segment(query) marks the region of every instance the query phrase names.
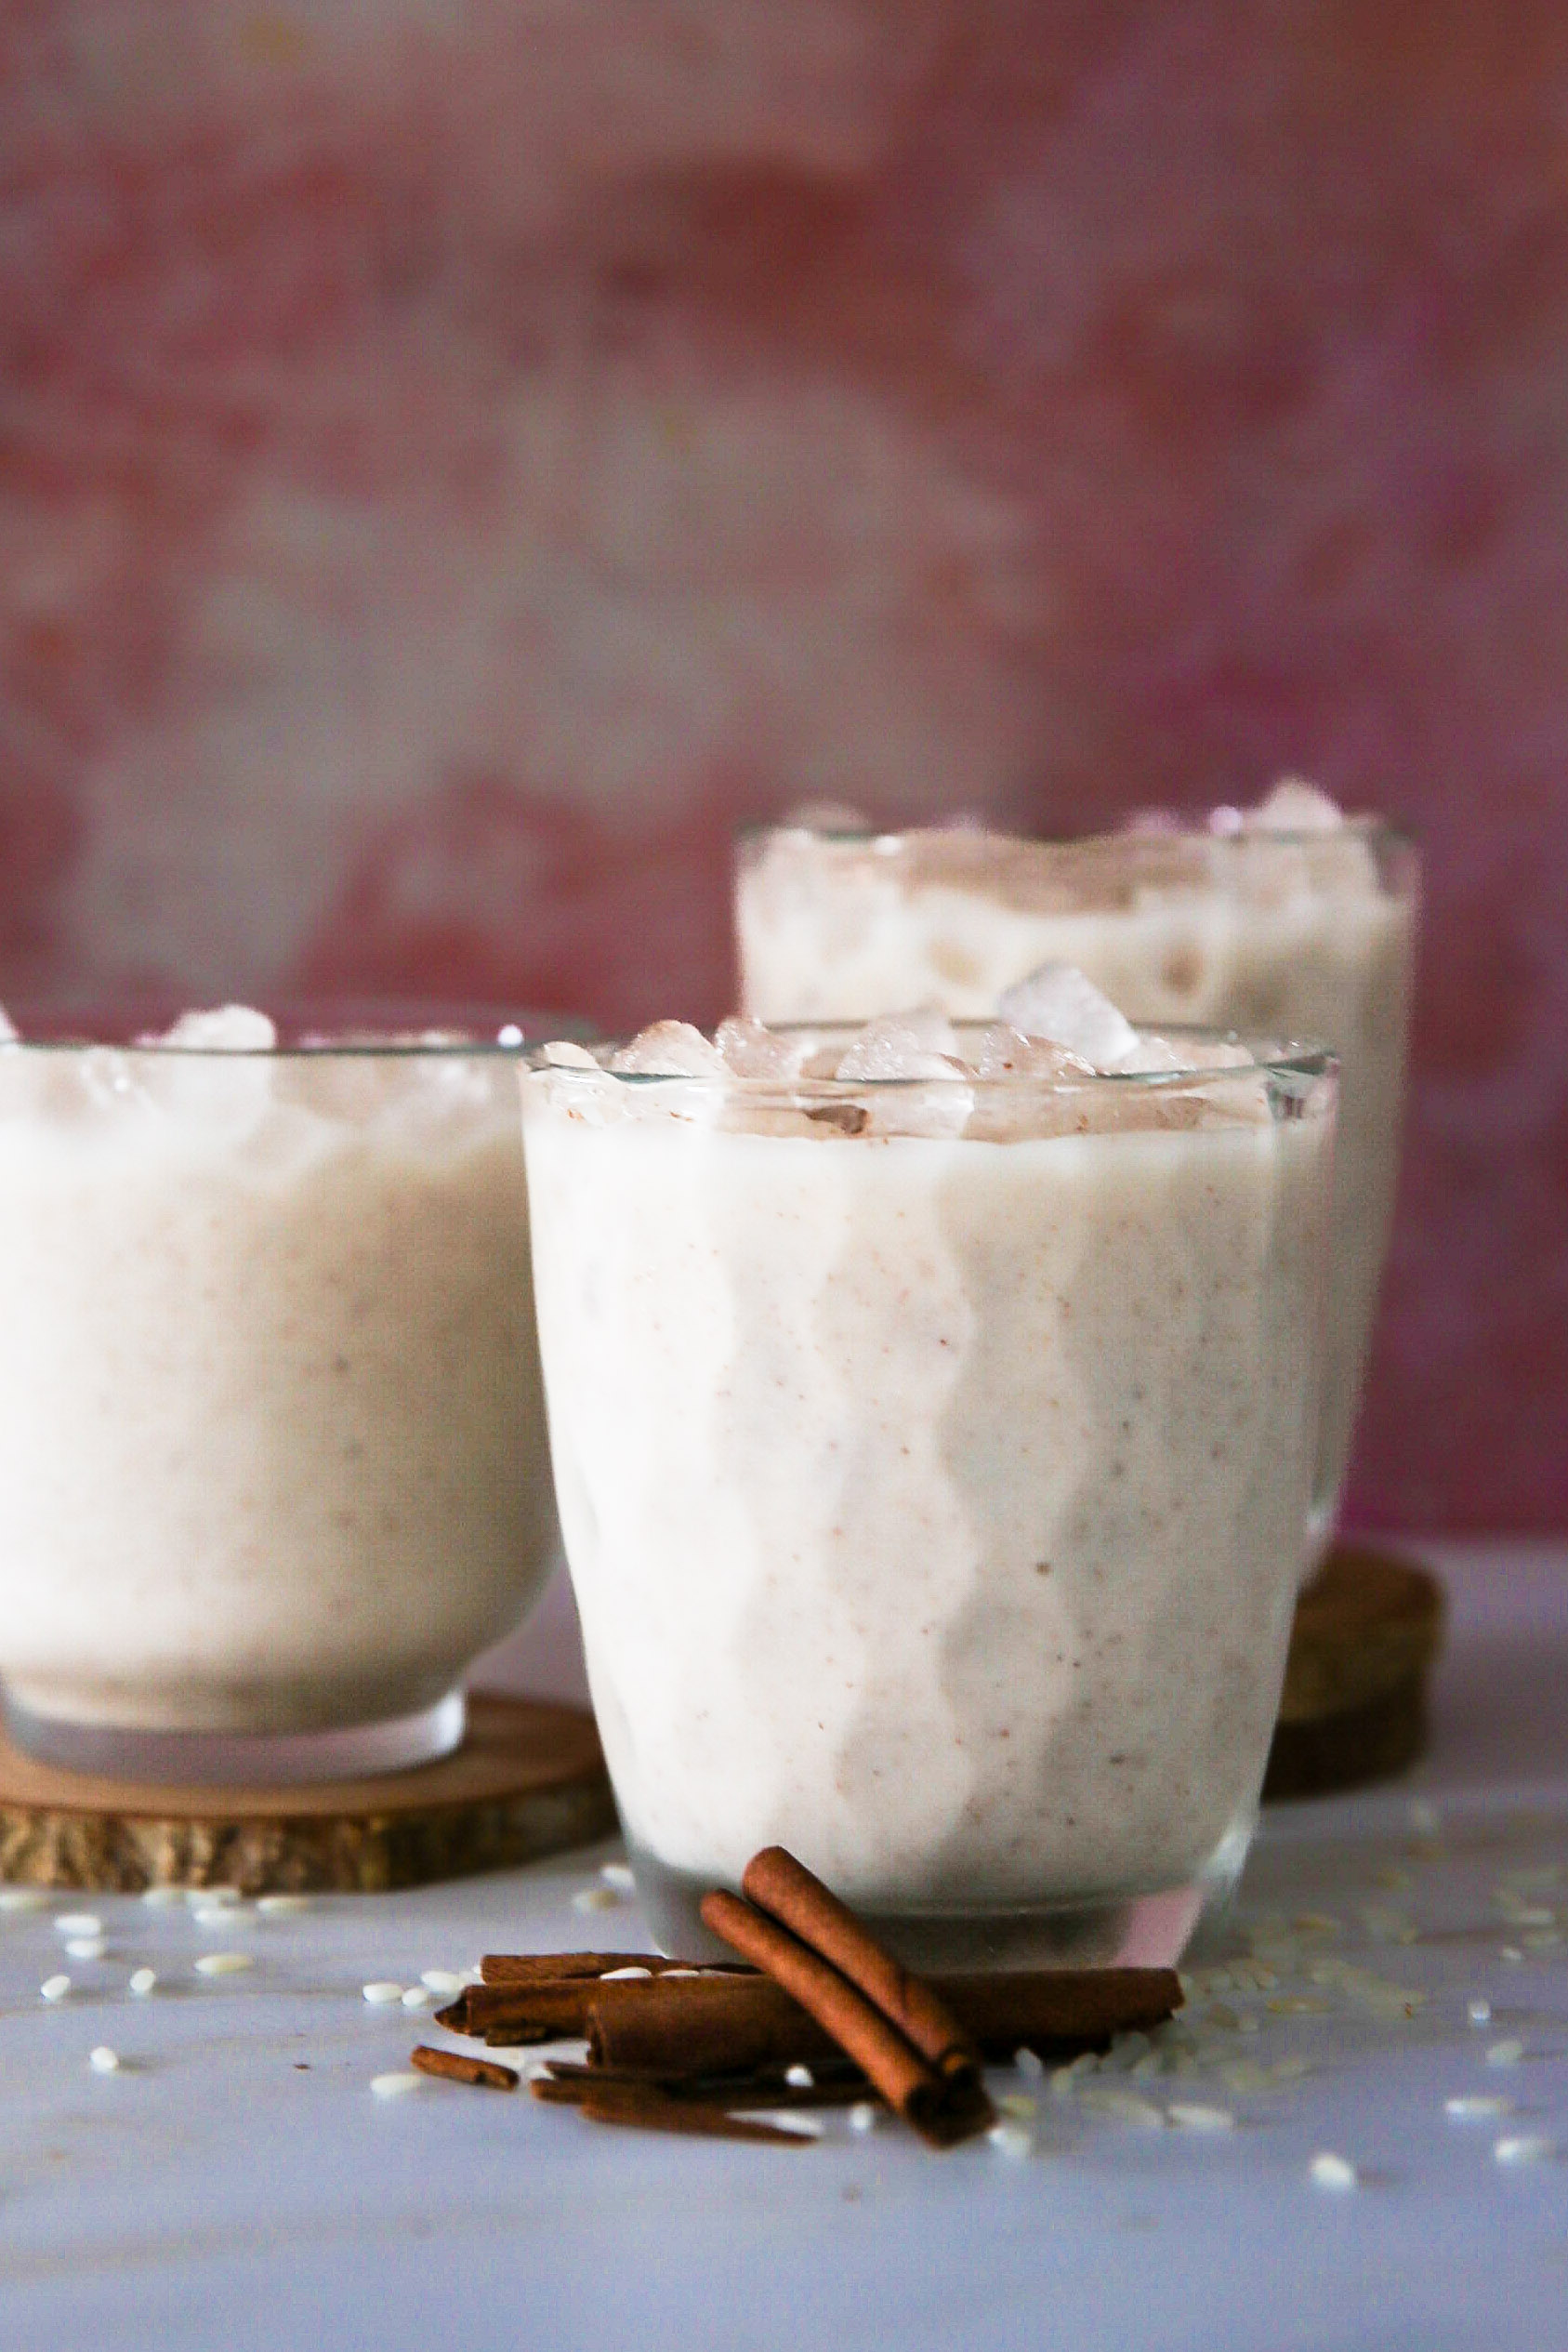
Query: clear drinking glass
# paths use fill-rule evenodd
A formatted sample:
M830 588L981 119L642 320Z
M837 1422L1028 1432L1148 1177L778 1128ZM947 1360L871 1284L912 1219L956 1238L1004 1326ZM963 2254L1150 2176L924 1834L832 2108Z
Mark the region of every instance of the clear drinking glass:
M538 1319L558 1496L599 1723L645 1909L663 1947L693 1958L712 1950L695 1905L773 1840L799 1855L913 1962L955 1965L1171 1959L1242 1867L1282 1682L1316 1439L1336 1068L1328 1052L1263 1040L1255 1064L1212 1036L1187 1034L1179 1070L1077 1079L772 1080L615 1075L603 1067L534 1067L522 1081ZM832 1067L851 1033L824 1029L799 1037Z
M402 1768L452 1750L464 1733L463 1675L472 1658L516 1625L548 1574L555 1535L534 1323L516 1087L528 1024L515 1016L434 1030L382 1006L365 1019L295 1020L273 1037L260 1014L229 1011L184 1024L182 1042L33 1023L0 1049L0 1672L10 1736L37 1758L124 1778L266 1783Z
M1322 1451L1308 1528L1308 1566L1315 1565L1331 1536L1346 1473L1390 1233L1398 1168L1417 911L1418 861L1410 839L1382 819L1354 819L1328 831L1143 829L1052 842L959 827L880 835L790 826L751 832L739 842L735 904L744 1011L764 1020L857 1019L928 1003L961 1019L994 1013L999 995L1048 959L1074 963L1131 1016L1160 1025L1178 1021L1327 1039L1342 1066Z

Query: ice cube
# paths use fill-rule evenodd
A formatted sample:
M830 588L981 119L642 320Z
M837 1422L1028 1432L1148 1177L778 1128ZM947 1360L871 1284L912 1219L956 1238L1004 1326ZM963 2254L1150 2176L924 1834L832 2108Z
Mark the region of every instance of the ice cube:
M797 1074L802 1054L798 1041L778 1036L759 1021L733 1015L723 1022L715 1033L714 1043L731 1075L746 1079L788 1081Z
M1334 799L1300 777L1290 776L1281 779L1257 807L1248 812L1244 821L1246 829L1264 832L1313 833L1337 831L1345 823L1343 813Z
M951 1021L938 1005L926 1004L890 1016L913 1033L922 1048L930 1052L955 1059L961 1058L958 1039Z
M699 1077L728 1075L724 1057L694 1025L680 1021L663 1021L650 1025L613 1056L610 1066L616 1074Z
M228 1150L251 1142L273 1107L275 1065L270 1057L277 1041L275 1027L266 1014L243 1005L186 1011L161 1036L138 1041L154 1050L125 1057L133 1065L136 1089L146 1103L187 1130L184 1140L201 1149Z
M841 1080L855 1082L943 1080L968 1075L957 1057L956 1038L942 1016L923 1012L881 1016L867 1024L839 1059L834 1075ZM943 1034L950 1042L946 1050L938 1040Z
M1046 1082L1080 1082L1096 1075L1092 1064L1070 1050L1048 1038L1030 1037L1008 1024L1000 1023L988 1027L982 1035L970 1064L977 1077L982 1080L996 1081L1021 1078Z
M1187 1070L1203 1071L1249 1066L1256 1061L1251 1051L1237 1040L1222 1037L1192 1037L1176 1040L1153 1029L1140 1030L1138 1057L1125 1065L1127 1073L1150 1073Z
M964 1134L971 1116L975 1098L970 1085L952 1082L962 1075L956 1064L947 1066L945 1082L931 1084L905 1084L880 1090L865 1103L865 1125L862 1132L875 1136L914 1137L935 1140L951 1139Z
M1116 1007L1075 966L1048 961L1003 996L997 1008L1001 1019L1029 1037L1048 1039L1089 1062L1097 1071L1113 1071L1138 1067L1139 1034Z
M263 1052L274 1050L278 1041L275 1025L265 1013L249 1007L231 1003L220 1008L183 1012L162 1036L138 1041L185 1050L210 1052Z

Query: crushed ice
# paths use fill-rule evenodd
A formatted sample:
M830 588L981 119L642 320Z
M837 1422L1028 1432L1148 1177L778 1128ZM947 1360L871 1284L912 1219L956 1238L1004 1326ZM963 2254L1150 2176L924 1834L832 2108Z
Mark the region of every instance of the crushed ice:
M180 1014L161 1037L144 1041L181 1050L206 1052L270 1052L278 1044L276 1027L268 1015L256 1009L234 1003L215 1009L189 1011Z
M594 1050L561 1041L541 1047L534 1066L547 1096L583 1123L600 1125L662 1112L687 1121L822 1141L836 1135L958 1137L999 1142L1110 1127L1192 1127L1272 1117L1269 1083L1261 1072L1251 1090L1206 1078L1209 1073L1257 1067L1252 1053L1234 1039L1206 1037L1197 1058L1189 1043L1136 1028L1075 967L1046 964L1002 1000L1002 1019L958 1029L940 1010L926 1006L880 1016L857 1030L801 1025L777 1031L750 1017L731 1016L710 1037L684 1021L657 1022L623 1046ZM1100 1090L1093 1082L1105 1075L1170 1077L1182 1082L1170 1088ZM636 1095L611 1083L625 1077L685 1081ZM863 1087L856 1103L830 1090Z
M1242 829L1263 832L1285 832L1298 834L1339 831L1346 825L1343 812L1333 799L1300 777L1289 776L1281 779L1256 808L1245 813L1242 820Z
M997 1007L1002 1019L1027 1037L1046 1040L1078 1056L1098 1071L1111 1073L1140 1067L1140 1036L1117 1007L1077 967L1051 960L1002 995Z

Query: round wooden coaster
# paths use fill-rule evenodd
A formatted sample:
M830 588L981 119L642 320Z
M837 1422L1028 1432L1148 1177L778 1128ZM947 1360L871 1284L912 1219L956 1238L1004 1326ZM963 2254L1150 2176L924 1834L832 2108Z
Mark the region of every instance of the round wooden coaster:
M1436 1578L1419 1566L1362 1545L1337 1545L1298 1599L1281 1708L1263 1790L1265 1801L1321 1794L1386 1777L1406 1769L1424 1751L1427 1736L1426 1695L1430 1670L1442 1645L1444 1601Z
M473 1694L464 1744L452 1755L414 1770L360 1780L249 1790L128 1784L80 1775L35 1763L0 1736L0 1881L61 1888L135 1892L152 1885L232 1886L247 1894L315 1891L378 1892L518 1864L601 1836L616 1826L612 1795L593 1721L580 1711L525 1698Z

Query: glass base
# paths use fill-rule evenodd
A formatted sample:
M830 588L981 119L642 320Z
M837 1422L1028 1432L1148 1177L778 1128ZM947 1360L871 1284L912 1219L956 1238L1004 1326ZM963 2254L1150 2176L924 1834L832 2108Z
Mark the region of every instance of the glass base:
M412 1769L450 1753L461 1744L466 1727L466 1698L460 1688L415 1713L360 1725L289 1734L253 1734L147 1731L40 1715L5 1697L5 1728L13 1745L33 1760L80 1774L121 1781L252 1789L365 1778Z
M1176 1966L1201 1924L1223 1917L1240 1875L1249 1838L1245 1829L1231 1834L1195 1883L1159 1891L1023 1908L881 1912L854 1906L875 1937L906 1964L929 1973L1109 1966ZM638 1896L658 1950L691 1962L734 1957L701 1923L701 1896L715 1881L673 1870L628 1841Z

